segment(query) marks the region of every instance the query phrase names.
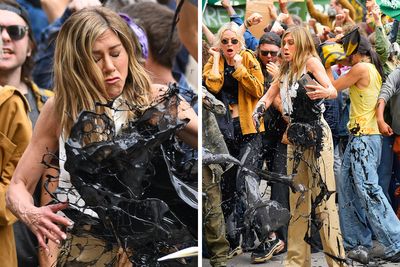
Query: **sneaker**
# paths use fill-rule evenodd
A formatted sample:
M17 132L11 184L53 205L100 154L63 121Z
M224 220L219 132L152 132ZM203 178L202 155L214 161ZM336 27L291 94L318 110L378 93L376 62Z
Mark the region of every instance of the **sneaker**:
M274 252L273 255L278 255L285 252L285 244L282 240L278 239L279 241L278 247L277 248Z
M398 252L392 256L388 257L385 257L384 260L389 261L395 263L399 263L400 261L400 251Z
M347 257L353 260L366 265L367 264L369 263L369 251L366 247L362 246L358 246L348 252Z
M276 250L281 246L280 242L284 243L282 241L278 239L273 239L275 240L268 240L264 243L259 245L259 246L251 255L251 263L262 263L267 261L272 258L273 255Z
M231 259L236 256L241 255L243 252L242 248L239 246L233 249L231 247L229 253L228 251L227 259Z

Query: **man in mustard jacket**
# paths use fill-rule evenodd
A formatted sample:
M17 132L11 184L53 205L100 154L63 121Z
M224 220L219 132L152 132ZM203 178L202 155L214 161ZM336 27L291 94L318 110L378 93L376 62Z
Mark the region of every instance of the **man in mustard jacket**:
M6 207L6 203L5 198L7 189L17 164L29 142L32 132L32 128L31 123L28 117L29 106L25 97L15 88L10 86L0 87L0 175L0 252L1 266L13 267L17 265L17 260L14 236L12 224L17 220Z

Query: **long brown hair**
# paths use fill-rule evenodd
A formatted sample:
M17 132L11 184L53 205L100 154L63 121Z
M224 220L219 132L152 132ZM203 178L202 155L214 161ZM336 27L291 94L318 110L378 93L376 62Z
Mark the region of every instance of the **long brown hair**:
M278 77L278 81L282 80L287 73L290 81L294 81L300 77L308 59L313 56L319 58L315 48L314 42L312 37L308 30L304 27L300 26L294 26L287 29L282 36L282 42L281 44L282 50L284 45L284 39L289 33L292 35L296 49L291 62L285 61L282 62Z
M96 8L84 9L73 14L63 25L57 37L55 53L54 68L55 108L64 136L68 136L73 123L81 111L88 110L99 112L104 112L104 108L96 107L96 102L105 103L110 99L105 88L103 74L96 64L92 54L92 49L96 40L107 30L110 29L116 33L127 52L129 58L128 67L128 74L122 94L123 98L133 106L146 108L150 103L151 99L151 84L148 75L135 56L134 48L139 46L137 38L132 35L128 26L115 12L103 7L94 7Z

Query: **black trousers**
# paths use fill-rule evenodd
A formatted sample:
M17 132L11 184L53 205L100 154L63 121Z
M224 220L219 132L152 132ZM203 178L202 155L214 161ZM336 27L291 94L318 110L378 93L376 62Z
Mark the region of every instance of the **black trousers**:
M251 243L254 242L255 236L248 237L244 231L243 216L246 209L246 205L244 201L245 188L244 175L241 175L241 171L236 165L224 173L221 183L222 199L223 200L222 207L227 227L227 238L232 249L240 245L240 235L243 234L243 239L245 244L250 238L249 245L244 246L251 246ZM225 139L229 151L231 155L241 161L244 160L244 167L250 170L254 170L262 167L261 154L262 143L260 134L251 134L243 135L241 131L239 119L234 117L233 121L234 135L234 139Z

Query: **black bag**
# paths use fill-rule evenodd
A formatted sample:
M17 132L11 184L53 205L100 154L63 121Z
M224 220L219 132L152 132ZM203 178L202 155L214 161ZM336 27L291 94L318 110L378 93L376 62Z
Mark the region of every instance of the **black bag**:
M309 123L299 122L289 123L289 126L287 132L288 141L294 145L301 146L306 148L315 147L319 143L321 143L322 139L322 131L323 131L321 123Z

